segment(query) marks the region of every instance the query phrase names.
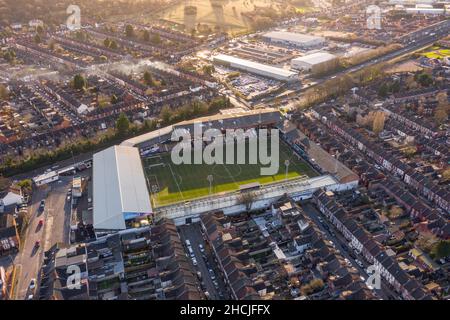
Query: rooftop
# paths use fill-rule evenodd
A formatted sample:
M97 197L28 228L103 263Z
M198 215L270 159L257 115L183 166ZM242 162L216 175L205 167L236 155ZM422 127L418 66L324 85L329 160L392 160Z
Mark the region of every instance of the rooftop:
M93 211L94 229L117 230L126 229L125 220L137 216L149 214L152 212L149 195L142 166L138 149L133 147L121 146L114 146L93 155L93 159L94 213Z
M220 54L216 56L215 55L214 59L222 62L232 63L246 68L251 68L271 73L282 77L289 78L294 77L297 73L281 68L263 64L249 60L243 59L228 55Z
M264 34L264 37L278 39L276 40L281 40L285 41L302 43L317 40L323 40L323 38L321 37L304 34L291 32L277 31L272 31L274 32L269 32Z
M336 56L327 52L318 52L310 54L304 56L292 59L292 62L304 62L310 64L317 64L332 60L336 58Z

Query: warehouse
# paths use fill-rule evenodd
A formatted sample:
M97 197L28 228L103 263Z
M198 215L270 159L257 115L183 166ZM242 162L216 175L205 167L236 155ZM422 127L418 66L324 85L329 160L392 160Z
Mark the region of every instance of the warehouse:
M123 146L114 146L93 155L93 225L96 232L104 231L106 232L126 229L129 222L145 218L152 213L149 194L143 170L138 148Z
M227 55L219 54L213 58L215 63L221 64L229 67L234 68L265 77L282 81L287 81L287 82L295 80L297 73L281 68L271 66Z
M323 46L326 42L323 37L313 36L304 34L289 32L277 31L269 32L263 35L264 40L269 42L276 43L288 46L294 46L300 48L306 49L317 48Z
M325 72L332 69L336 67L337 61L337 57L334 55L327 52L318 52L299 57L291 60L291 66L293 69L302 70L309 72L317 73L321 72Z

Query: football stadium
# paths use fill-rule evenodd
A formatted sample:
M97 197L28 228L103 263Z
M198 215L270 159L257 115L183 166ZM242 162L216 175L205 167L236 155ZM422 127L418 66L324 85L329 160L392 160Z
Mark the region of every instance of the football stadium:
M258 164L249 164L248 160L245 164L235 164L217 164L212 165L202 164L183 164L177 165L172 162L170 152L162 153L152 156L143 159L144 171L146 175L152 199L152 206L156 207L216 194L238 191L244 188L252 188L284 180L303 177L310 178L318 175L312 168L286 145L280 141L279 146L279 165L278 172L274 175L261 175L260 168L264 165ZM248 144L245 149L247 160L249 151ZM289 160L287 168L285 160Z

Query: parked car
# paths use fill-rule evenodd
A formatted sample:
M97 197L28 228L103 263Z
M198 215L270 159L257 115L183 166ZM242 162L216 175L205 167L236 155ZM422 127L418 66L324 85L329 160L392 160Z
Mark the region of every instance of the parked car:
M359 266L362 268L364 268L364 266L362 262L358 259L355 260L355 261L358 265Z
M43 211L45 207L45 200L41 200L39 207L40 210Z

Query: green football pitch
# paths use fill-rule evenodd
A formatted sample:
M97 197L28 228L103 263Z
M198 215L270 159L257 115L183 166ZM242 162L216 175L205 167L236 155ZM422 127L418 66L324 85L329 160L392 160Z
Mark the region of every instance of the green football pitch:
M264 176L260 175L260 164L217 164L213 165L199 164L185 164L175 165L171 160L170 153L160 154L149 158L143 159L144 170L149 184L153 206L157 207L179 202L187 201L197 198L210 195L210 185L207 179L209 175L213 175L211 194L217 194L231 192L237 190L242 185L258 181L261 185L280 181L286 178L286 173L285 160L289 160L287 179L291 179L304 176L309 177L317 176L317 174L307 163L296 155L293 150L283 143L280 142L279 170L274 176Z

